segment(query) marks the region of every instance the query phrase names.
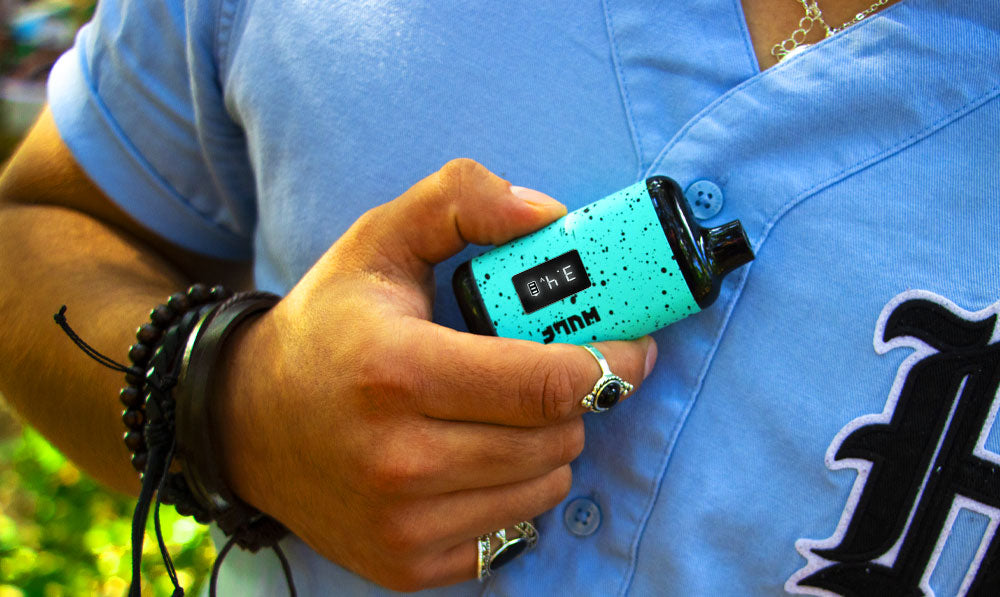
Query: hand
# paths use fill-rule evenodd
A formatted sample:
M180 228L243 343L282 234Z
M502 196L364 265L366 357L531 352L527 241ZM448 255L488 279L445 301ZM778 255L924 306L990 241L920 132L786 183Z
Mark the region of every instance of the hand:
M585 445L580 401L600 376L596 360L580 347L472 335L432 324L433 265L459 252L467 243L500 244L539 228L566 213L562 205L536 191L517 190L470 160L455 160L390 202L366 212L327 252L275 308L240 331L226 347L230 365L223 374L213 411L225 469L233 490L251 504L278 519L322 555L379 584L398 590L414 590L464 581L476 577L476 536L530 519L556 506L571 490L571 463ZM634 341L598 343L614 371L637 386L648 373L657 352L649 337Z

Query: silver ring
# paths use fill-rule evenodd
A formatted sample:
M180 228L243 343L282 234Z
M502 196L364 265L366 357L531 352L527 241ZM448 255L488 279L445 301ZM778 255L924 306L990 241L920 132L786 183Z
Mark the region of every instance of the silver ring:
M537 530L531 522L523 521L515 525L513 529L516 533L515 537L508 538L506 528L494 532L479 536L477 540L478 553L477 560L477 578L481 583L499 568L508 563L520 555L526 550L535 547L539 536ZM493 547L494 539L499 541L495 550Z
M491 557L491 537L489 533L478 537L477 544L478 553L477 560L477 579L482 582L491 575L489 564Z
M633 385L611 372L606 360L600 351L588 344L581 345L596 359L601 369L602 376L595 384L592 390L580 401L583 407L593 412L603 412L613 407L622 398L633 390Z

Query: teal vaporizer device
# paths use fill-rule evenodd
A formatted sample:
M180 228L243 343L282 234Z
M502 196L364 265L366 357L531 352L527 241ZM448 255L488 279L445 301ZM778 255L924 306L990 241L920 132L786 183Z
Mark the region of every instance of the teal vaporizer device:
M491 250L459 266L451 280L462 313L470 332L544 342L560 342L580 344L594 341L632 339L645 335L708 307L716 299L723 276L755 258L739 220L711 228L699 227L676 181L656 175L570 213L542 229Z

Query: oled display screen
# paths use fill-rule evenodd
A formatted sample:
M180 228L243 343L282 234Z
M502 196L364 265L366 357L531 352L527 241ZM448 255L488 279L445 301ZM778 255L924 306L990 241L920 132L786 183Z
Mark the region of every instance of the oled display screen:
M573 250L561 255L513 276L512 281L525 311L529 314L553 303L590 287L591 283L577 251Z

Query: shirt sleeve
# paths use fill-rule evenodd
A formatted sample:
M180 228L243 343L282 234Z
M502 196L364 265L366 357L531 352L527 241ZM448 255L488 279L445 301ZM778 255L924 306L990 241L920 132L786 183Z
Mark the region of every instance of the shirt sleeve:
M86 173L110 198L145 226L182 247L219 258L246 259L250 256L255 213L255 184L242 129L226 110L220 67L231 7L228 2L165 0L154 2L101 0L92 21L81 29L72 48L57 61L48 80L48 100L61 136Z

